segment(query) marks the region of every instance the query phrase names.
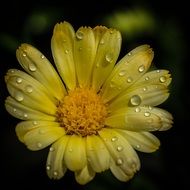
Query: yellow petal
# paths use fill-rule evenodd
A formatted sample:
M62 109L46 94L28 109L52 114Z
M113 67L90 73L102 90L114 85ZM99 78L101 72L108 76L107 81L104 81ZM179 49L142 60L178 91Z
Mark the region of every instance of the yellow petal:
M66 92L65 88L59 77L57 73L53 67L48 60L42 53L32 46L28 44L23 44L17 49L16 54L17 58L20 64L25 70L27 72L31 75L48 89L49 93L51 93L55 98L59 100L63 98L63 97Z
M52 101L47 94L47 92L43 86L37 81L33 78L27 74L21 71L17 70L9 70L9 71L6 76L6 81L8 90L12 97L13 97L19 102L24 105L36 110L49 114L55 115L56 111L56 107L55 102Z
M113 159L111 159L110 168L111 171L116 178L121 181L125 182L129 180L133 177L134 174L129 175L125 174L121 168L117 166Z
M76 37L74 45L74 58L76 69L78 82L80 87L89 87L91 82L92 70L96 52L95 39L93 31L91 28L84 27L80 27L76 33Z
M43 128L47 126L55 127L59 127L60 124L56 122L48 121L21 121L23 122L18 123L16 127L16 133L18 137L21 142L24 142L24 137L26 133L34 129L39 129L39 133L43 132L42 128Z
M50 179L59 179L64 176L65 173L67 169L63 161L65 151L69 138L69 136L67 135L64 136L59 139L59 140L52 144L52 146L50 147L48 156L46 164L46 170L48 175Z
M106 147L103 142L99 137L95 135L90 135L92 136L87 136L86 145L86 151L89 164L93 169L93 170L97 172L101 172L106 170L109 169L110 159L110 155Z
M125 90L141 77L149 68L153 58L154 53L150 47L151 46L145 45L143 45L136 48L130 52L123 58L121 59L115 67L111 74L108 78L103 86L102 91L102 96L105 102L109 101Z
M28 132L24 135L24 142L26 145L28 149L33 150L40 150L48 146L57 140L65 134L65 132L63 128L61 127L52 127L51 125L47 126L49 125L33 129Z
M148 153L156 151L159 147L160 146L160 142L158 138L152 134L148 132L135 132L123 130L117 130L118 132L122 134L135 149L142 152L146 152Z
M102 27L96 27L94 30L94 34L96 37L96 44L98 44L97 49L96 56L94 64L92 82L92 87L95 91L99 91L101 89L100 88L108 76L111 72L114 66L119 55L120 50L121 46L121 36L119 32L119 31L112 29L103 30L103 31L100 36L100 31L102 31Z
M87 183L92 180L95 176L95 172L88 166L86 165L82 170L78 171L75 172L75 178L78 183L82 185L86 184Z
M160 117L156 114L152 113L152 109L151 111L149 108L153 109L150 107L137 107L133 108L129 108L121 109L112 113L109 117L106 118L105 123L107 125L114 128L119 128L128 130L133 131L153 131L158 130L161 128L162 124Z
M49 115L44 113L30 108L20 103L11 97L10 96L6 98L5 104L6 110L12 115L17 118L23 120L40 120L51 121L55 121L55 116ZM19 94L18 93L18 97L22 98L23 97Z
M75 33L73 27L67 22L62 22L64 23L57 24L55 25L53 35L51 42L52 53L53 55L54 61L59 72L59 73L61 76L68 89L74 89L76 86L76 75L74 61L73 52L74 41Z
M75 171L80 170L84 168L87 162L86 161L85 139L81 137L76 135L72 135L70 138L66 149L65 152L64 160L67 167L68 168L73 171Z
M128 89L111 102L109 106L109 111L114 111L121 108L140 106L148 105L151 106L156 106L164 102L169 96L168 90L166 86L164 85L149 85L139 86L137 87L134 85L135 86Z
M116 164L125 174L130 176L134 174L140 167L140 162L138 156L135 151L125 138L120 134L114 130L112 129L105 128L100 131L99 130L99 134L103 140L107 147L111 155L111 156Z

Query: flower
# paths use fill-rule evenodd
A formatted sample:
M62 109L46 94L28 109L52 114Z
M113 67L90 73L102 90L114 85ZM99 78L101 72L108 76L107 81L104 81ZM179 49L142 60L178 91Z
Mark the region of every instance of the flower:
M20 64L27 73L14 69L10 69L7 73L5 79L10 96L5 101L6 110L15 117L22 120L16 127L16 133L20 141L24 143L30 150L39 150L51 145L49 151L46 167L48 176L54 179L59 179L64 176L67 168L75 173L75 177L78 183L85 184L94 178L95 174L110 169L114 176L121 181L127 181L133 177L136 171L140 170L140 163L136 150L144 152L152 152L158 149L160 142L151 132L168 130L172 125L172 118L171 114L162 109L155 107L165 101L169 95L167 86L171 83L170 73L166 70L160 70L148 71L153 58L153 51L149 45L141 45L130 52L125 56L115 65L120 52L121 38L119 31L102 26L98 26L94 28L86 27L80 27L76 33L71 25L66 21L55 26L51 43L52 53L59 76L48 60L42 53L32 46L28 44L22 44L17 50L16 55Z

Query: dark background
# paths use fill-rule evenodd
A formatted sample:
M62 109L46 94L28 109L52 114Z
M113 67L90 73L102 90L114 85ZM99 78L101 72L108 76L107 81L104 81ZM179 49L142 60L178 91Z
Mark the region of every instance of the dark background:
M0 9L0 95L0 111L1 123L0 127L1 155L1 174L0 181L1 187L12 188L18 188L21 190L39 188L60 190L58 189L109 190L115 189L142 190L155 190L179 188L181 190L188 189L190 176L188 172L189 164L189 135L190 111L189 74L188 55L189 51L188 44L188 29L189 21L188 17L189 13L188 6L182 1L178 2L138 0L121 1L117 0L101 1L97 0L84 2L80 0L76 1L55 0L53 1L30 1L11 3L13 2L4 2ZM101 174L97 174L93 181L84 186L78 185L75 181L73 173L69 172L59 181L50 180L47 176L45 170L45 164L48 152L48 149L35 152L29 151L23 144L19 142L15 134L15 125L19 122L4 110L4 101L8 94L4 80L4 75L9 68L16 68L21 69L15 57L15 50L20 44L25 42L33 45L43 52L51 61L52 59L50 44L53 28L56 23L65 20L70 22L76 30L78 27L87 25L93 27L97 25L104 25L117 28L121 31L123 38L122 48L120 58L133 48L139 45L146 43L151 45L155 51L154 66L160 69L166 69L170 70L173 80L170 86L170 97L161 107L166 109L172 113L174 117L174 125L172 129L168 131L155 133L162 143L160 149L156 152L151 154L139 153L141 161L141 169L132 180L126 183L120 182L114 178L109 171Z

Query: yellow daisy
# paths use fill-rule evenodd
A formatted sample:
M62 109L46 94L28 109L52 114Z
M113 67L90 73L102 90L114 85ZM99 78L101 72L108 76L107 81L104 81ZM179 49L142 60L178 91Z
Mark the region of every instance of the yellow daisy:
M154 55L152 50L149 45L141 45L130 52L125 56L115 65L120 52L121 42L121 37L120 32L114 29L109 29L103 26L98 26L94 28L86 27L80 27L76 33L71 25L66 21L55 26L51 43L52 53L59 76L48 60L39 50L28 44L22 44L17 50L16 55L20 64L27 73L14 69L10 69L7 73L5 79L10 96L6 99L5 104L7 111L15 117L22 120L16 127L16 133L20 141L24 143L30 150L39 150L51 145L49 151L46 166L48 177L55 179L59 179L64 176L67 168L75 173L75 177L78 183L85 184L94 178L95 174L110 169L114 176L121 181L127 181L134 176L135 172L140 169L140 162L136 150L144 152L152 152L158 149L160 142L151 132L168 130L172 125L172 115L165 110L155 107L165 101L169 95L167 86L171 83L170 73L166 70L160 70L148 71Z

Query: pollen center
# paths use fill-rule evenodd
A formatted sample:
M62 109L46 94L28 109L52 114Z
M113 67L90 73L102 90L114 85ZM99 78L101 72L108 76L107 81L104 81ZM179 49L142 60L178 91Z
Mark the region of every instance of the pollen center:
M97 131L104 127L104 122L107 115L107 111L106 107L101 98L101 97L92 90L80 88L76 88L75 90L69 91L68 95L64 97L65 98L61 101L60 101L57 107L57 119L59 123L60 121L61 126L65 128L66 134L71 135L75 134L77 135L84 136L82 137L89 135L97 134Z

